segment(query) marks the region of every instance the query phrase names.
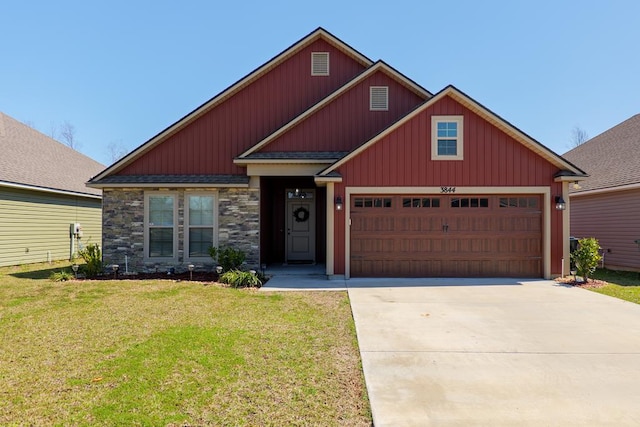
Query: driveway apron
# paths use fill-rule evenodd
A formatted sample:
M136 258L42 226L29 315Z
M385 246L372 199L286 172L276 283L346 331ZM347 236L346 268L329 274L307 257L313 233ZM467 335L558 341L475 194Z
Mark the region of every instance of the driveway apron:
M350 279L347 283L375 426L640 426L640 305L627 302L585 290L540 280L520 281L508 279Z

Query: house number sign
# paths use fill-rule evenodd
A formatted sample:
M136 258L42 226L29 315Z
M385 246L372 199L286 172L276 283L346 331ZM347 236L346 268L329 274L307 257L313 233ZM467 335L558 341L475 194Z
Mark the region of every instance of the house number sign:
M455 193L456 189L456 187L441 187L441 193Z

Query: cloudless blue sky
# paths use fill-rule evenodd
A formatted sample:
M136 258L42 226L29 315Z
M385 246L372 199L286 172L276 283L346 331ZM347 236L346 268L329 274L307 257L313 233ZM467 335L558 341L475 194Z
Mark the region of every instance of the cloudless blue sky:
M560 155L568 150L572 127L579 126L592 137L640 112L640 1L579 1L465 1L347 1L214 1L112 0L105 2L82 1L6 0L0 8L0 110L46 134L66 120L74 125L81 152L105 164L111 164L109 143L130 151L320 26L371 59L381 59L435 94L450 83Z

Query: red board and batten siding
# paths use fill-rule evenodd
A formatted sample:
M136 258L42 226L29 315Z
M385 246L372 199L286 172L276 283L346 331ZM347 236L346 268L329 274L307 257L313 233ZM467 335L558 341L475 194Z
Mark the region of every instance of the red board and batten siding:
M233 164L234 158L282 126L363 71L364 66L320 38L307 46L200 117L130 164L117 174L124 175L165 174L244 174L246 169ZM330 52L330 76L311 76L311 52Z
M550 187L551 195L562 194L562 185L553 181L558 168L448 96L443 99L423 111L348 162L338 168L338 172L343 176L343 182L335 185L335 195L345 195L345 187L520 187L539 186ZM464 115L464 161L431 161L431 115ZM551 274L561 272L562 244L562 215L560 211L551 210ZM336 212L335 223L335 274L343 274L345 270L344 211Z
M266 146L262 151L267 152L298 151L349 151L369 139L419 105L424 102L422 98L380 70L362 81L317 112ZM388 93L389 105L388 111L370 111L370 86L386 86L390 89Z
M617 191L590 195L575 195L571 197L570 214L571 235L578 238L595 237L604 251L605 266L615 269L640 271L640 246L634 242L640 238L640 190Z

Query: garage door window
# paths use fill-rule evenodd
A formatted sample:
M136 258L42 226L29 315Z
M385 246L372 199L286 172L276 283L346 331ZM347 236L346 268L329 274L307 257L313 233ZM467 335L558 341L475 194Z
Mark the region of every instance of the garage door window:
M382 208L392 208L392 198L374 198L368 197L364 198L360 197L356 197L354 200L354 207L359 208L365 207Z
M440 198L403 198L403 208L436 208L440 207Z
M538 197L504 197L499 199L499 204L500 208L538 208Z
M489 198L459 198L451 198L451 208L489 208Z

